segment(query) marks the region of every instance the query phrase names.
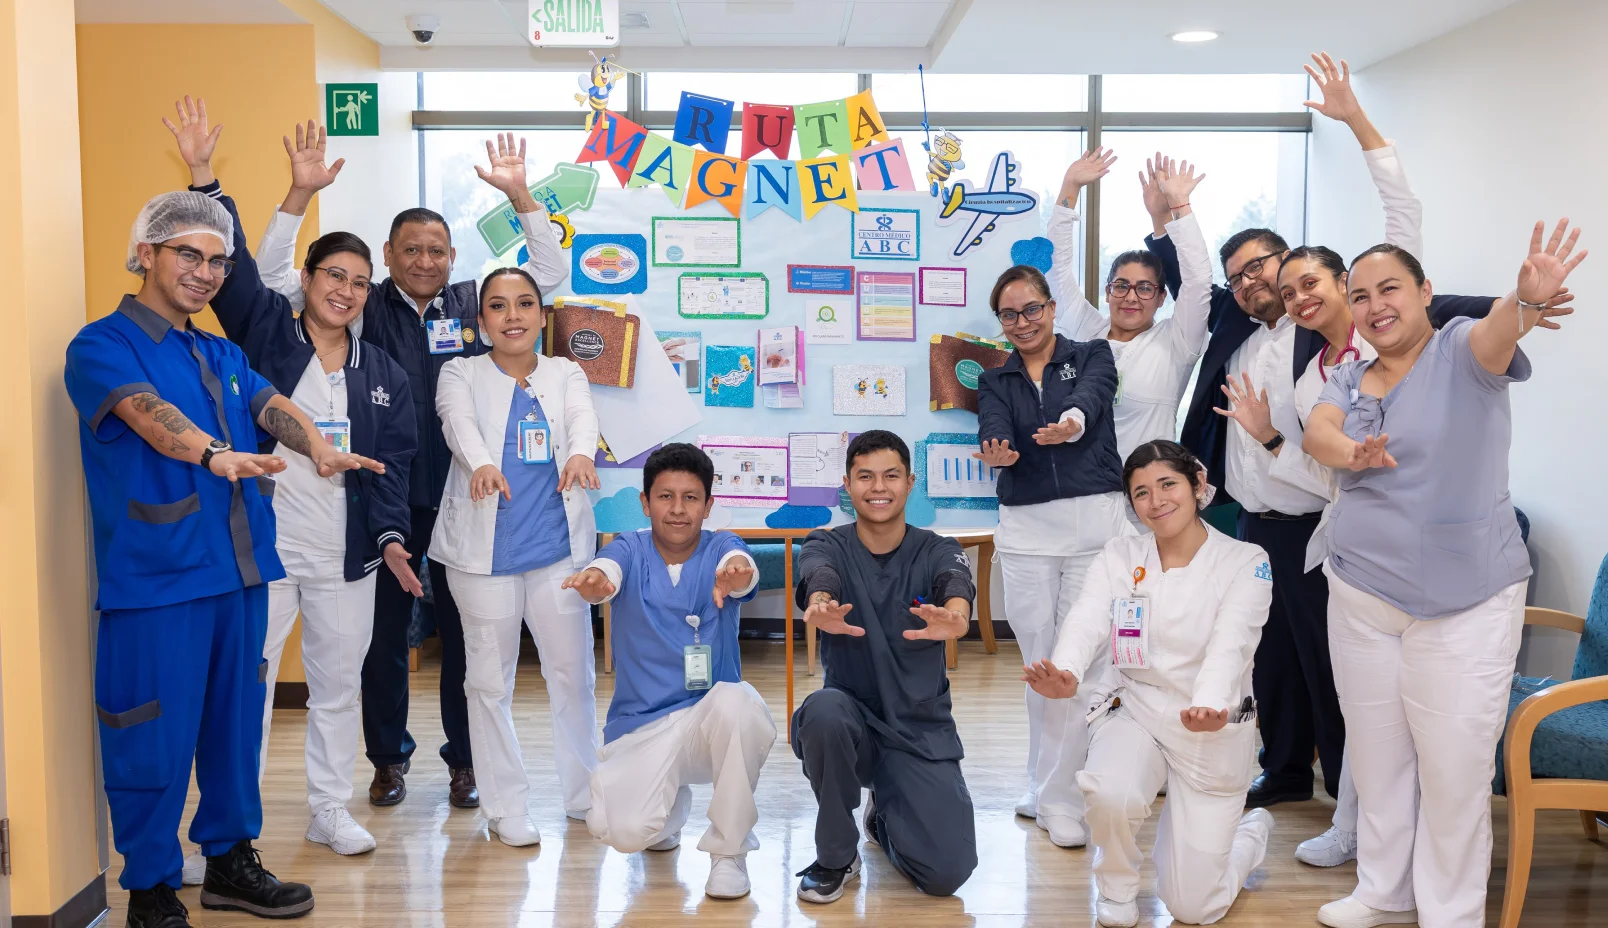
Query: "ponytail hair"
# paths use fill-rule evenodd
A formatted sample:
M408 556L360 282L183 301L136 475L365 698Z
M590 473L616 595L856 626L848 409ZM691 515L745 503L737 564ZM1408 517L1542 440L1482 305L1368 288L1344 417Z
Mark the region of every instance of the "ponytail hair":
M1280 270L1301 259L1308 259L1316 262L1329 271L1336 281L1347 274L1348 270L1343 258L1336 252L1324 246L1303 245L1292 250L1285 258Z
M503 276L516 275L524 279L536 295L538 303L542 303L542 293L540 287L531 274L521 267L515 266L501 267L492 270L483 280L478 291L482 310L484 307L484 303L489 285L496 279Z
M1122 476L1125 497L1129 497L1131 507L1131 484L1133 476L1138 470L1155 463L1161 463L1187 479L1198 500L1197 509L1204 508L1216 491L1208 485L1206 468L1194 454L1178 443L1167 440L1154 440L1140 445L1131 452L1124 465Z

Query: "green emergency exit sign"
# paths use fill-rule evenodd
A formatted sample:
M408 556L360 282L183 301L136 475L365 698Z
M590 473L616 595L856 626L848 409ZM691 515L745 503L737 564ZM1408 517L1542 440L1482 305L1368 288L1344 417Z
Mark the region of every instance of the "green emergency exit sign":
M326 84L326 120L328 136L377 136L379 132L377 93L377 83Z

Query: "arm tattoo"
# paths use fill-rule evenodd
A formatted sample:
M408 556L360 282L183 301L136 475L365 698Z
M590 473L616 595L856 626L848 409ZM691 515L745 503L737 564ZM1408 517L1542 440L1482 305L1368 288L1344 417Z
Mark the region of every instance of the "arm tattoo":
M311 456L311 444L304 428L293 416L280 408L270 405L263 412L263 428L290 449L305 456Z
M145 414L171 434L180 435L190 431L198 431L191 421L170 403L152 394L145 393L132 396L132 404L135 410Z

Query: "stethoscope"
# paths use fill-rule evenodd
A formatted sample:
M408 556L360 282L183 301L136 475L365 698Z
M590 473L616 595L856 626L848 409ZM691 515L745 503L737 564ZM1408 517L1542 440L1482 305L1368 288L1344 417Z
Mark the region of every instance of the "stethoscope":
M1350 330L1346 346L1340 351L1333 366L1346 362L1348 353L1351 359L1361 361L1360 351L1354 345L1356 327L1353 325ZM1326 366L1320 356L1319 372L1323 382L1327 382ZM1327 354L1329 346L1325 345L1322 354Z

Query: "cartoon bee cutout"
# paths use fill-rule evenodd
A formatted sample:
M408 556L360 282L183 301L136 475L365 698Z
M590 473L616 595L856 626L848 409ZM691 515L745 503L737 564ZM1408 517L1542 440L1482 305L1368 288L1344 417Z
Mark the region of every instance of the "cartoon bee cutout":
M721 383L721 379L719 375L715 375L710 378L708 385L708 392L712 395L718 395L719 390Z
M951 194L947 182L954 171L965 168L965 163L961 159L961 140L946 128L929 142L924 142L923 146L930 154L927 170L930 194L947 202Z
M740 369L744 372L751 372L753 369L753 363L747 354L739 355L739 363Z
M884 397L888 396L887 383L884 378L878 378L875 382L875 393L880 396Z
M855 389L859 397L863 398L865 397L870 386L868 380L863 378L857 381Z
M586 93L574 95L577 102L589 106L584 125L586 130L590 131L599 116L606 110L612 87L622 76L620 69L610 64L607 56L597 60L595 53L590 53L596 62L587 75L578 77L579 86Z

